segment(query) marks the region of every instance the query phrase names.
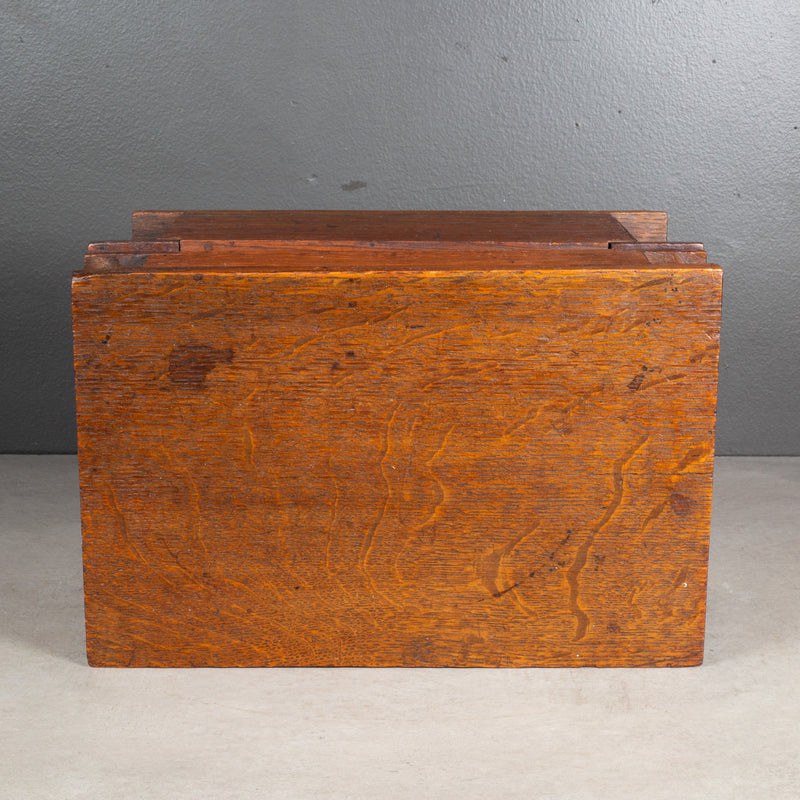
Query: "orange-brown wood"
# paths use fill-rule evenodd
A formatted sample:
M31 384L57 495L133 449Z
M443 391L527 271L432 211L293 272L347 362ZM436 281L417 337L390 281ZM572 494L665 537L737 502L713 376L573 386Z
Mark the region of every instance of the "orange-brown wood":
M111 247L104 251L94 250L85 256L84 271L173 270L247 268L263 271L306 270L349 270L366 271L378 269L409 270L465 270L522 269L606 267L611 269L628 266L647 267L651 260L660 257L676 263L678 259L669 251L657 252L583 247L579 248L483 247L452 247L381 243L372 247L347 243L306 242L289 246L282 242L225 242L182 240L179 252L162 253L113 251ZM705 257L704 253L691 252L691 256Z
M232 242L225 212L219 227L184 232L212 238L95 244L72 282L88 656L97 666L257 666L300 665L429 666L657 666L698 664L702 661L722 272L701 251L584 243L594 235L572 230L581 247L562 247L563 219L534 246L424 243L407 238L420 215L398 218L382 231L386 241L291 241L291 235ZM437 211L441 231L459 228Z

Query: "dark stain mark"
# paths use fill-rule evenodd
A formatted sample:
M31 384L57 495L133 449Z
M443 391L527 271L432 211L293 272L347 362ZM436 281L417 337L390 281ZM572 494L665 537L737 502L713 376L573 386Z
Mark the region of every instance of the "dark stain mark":
M300 590L301 587L299 586L294 586L294 590Z
M425 327L424 325L420 324L414 324L406 326L410 329L417 329Z
M659 278L650 280L633 287L632 291L638 291L638 290L655 286L670 282L672 278L667 277L663 278Z
M509 59L509 57L504 55L501 55L500 58L504 63L507 63Z
M675 469L676 472L681 472L694 462L702 459L706 454L706 450L701 446L697 446L692 448L691 448L681 460Z
M682 379L687 376L683 373L674 374L650 381L645 388L649 389L664 383ZM641 387L641 381L639 381L639 385L635 386L631 385L636 381L636 379L644 376L636 376L628 387L635 390ZM655 369L656 373L661 370Z
M197 282L201 282L204 280L204 276L201 274L196 274L193 276L193 280Z
M689 513L694 503L692 499L680 493L674 492L669 496L669 502L673 510L676 514L683 515Z
M357 307L358 304L357 301L351 301L349 302L348 303L348 307L352 308Z
M230 363L234 357L232 348L217 349L205 344L176 345L169 354L169 362L168 373L170 380L174 383L194 388L203 388L208 374L221 363Z
M111 337L111 333L108 333L102 340L102 344L105 345L107 344Z
M430 663L434 655L434 647L429 636L411 645L405 652L418 662L424 664Z
M355 354L354 351L350 350L346 352L345 355L348 358L355 358Z
M356 191L367 187L367 183L363 181L354 180L340 186L343 191L350 192Z
M610 623L607 627L607 631L610 633L615 634L619 633L621 629L619 625L615 623Z
M331 366L331 371L335 371L341 369L339 362L333 362Z
M687 582L687 580L689 573L689 569L684 566L680 570L675 578L671 587L670 593L673 593L684 586L682 585Z
M535 577L537 573L535 569L526 575L522 580L516 582L509 586L504 589L498 591L492 592L492 597L499 598L511 591L519 587L524 581Z
M597 554L597 553L593 555L594 567L594 572L598 572L603 565L606 557L605 554Z
M627 384L628 388L633 391L637 391L641 386L646 376L646 372L640 372Z

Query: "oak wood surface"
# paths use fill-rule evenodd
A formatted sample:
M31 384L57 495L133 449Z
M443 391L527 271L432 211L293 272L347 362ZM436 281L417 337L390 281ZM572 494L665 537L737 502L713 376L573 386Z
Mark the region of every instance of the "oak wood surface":
M667 252L672 251L683 251L688 252L703 251L704 247L702 243L692 242L640 242L613 242L609 243L609 248L618 252L625 251L635 251L646 252L663 251Z
M722 272L717 267L689 264L477 269L456 269L307 271L308 254L285 271L189 268L172 273L148 270L158 255L147 256L147 272L76 274L73 299L88 651L91 664L113 666L413 665L420 666L641 666L698 664L702 659Z
M176 239L220 239L337 240L435 242L484 242L562 244L606 247L609 241L632 241L636 240L611 212L530 211L274 211L140 211L133 214L133 240ZM642 227L652 232L652 223L642 219Z
M618 211L616 212L609 212L631 235L636 241L645 242L667 241L667 222L667 212L630 211Z
M645 268L653 261L676 263L691 259L692 263L705 263L705 253L701 251L686 253L664 250L658 252L601 248L538 248L511 246L453 248L440 246L379 243L374 246L335 242L305 242L288 245L284 242L254 241L209 241L181 240L179 251L165 253L151 252L149 241L142 252L114 251L112 242L108 248L97 248L86 255L84 262L84 271L146 271L248 268L260 271L313 270L351 270L364 271L385 269L418 271L425 270L477 270L545 268L580 269L588 267L605 267L611 269L634 266Z

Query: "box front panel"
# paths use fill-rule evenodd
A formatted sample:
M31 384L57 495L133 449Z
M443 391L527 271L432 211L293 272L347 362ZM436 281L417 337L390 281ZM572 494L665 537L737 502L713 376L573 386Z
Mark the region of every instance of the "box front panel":
M74 311L88 652L93 665L144 666L374 665L549 666L693 664L702 659L720 304L720 270L680 269L436 273L238 274L215 273L88 275L74 280Z

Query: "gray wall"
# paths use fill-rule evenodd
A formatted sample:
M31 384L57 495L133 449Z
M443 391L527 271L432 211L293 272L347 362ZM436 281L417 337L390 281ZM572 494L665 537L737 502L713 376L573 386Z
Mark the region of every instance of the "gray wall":
M662 209L670 212L672 240L704 240L711 258L726 268L718 437L718 453L800 454L798 336L800 225L800 4L791 0L643 0L495 2L484 0L429 2L320 0L121 2L0 0L0 206L3 381L0 385L0 451L60 452L75 449L68 281L90 239L128 238L130 212L137 208L247 208Z

